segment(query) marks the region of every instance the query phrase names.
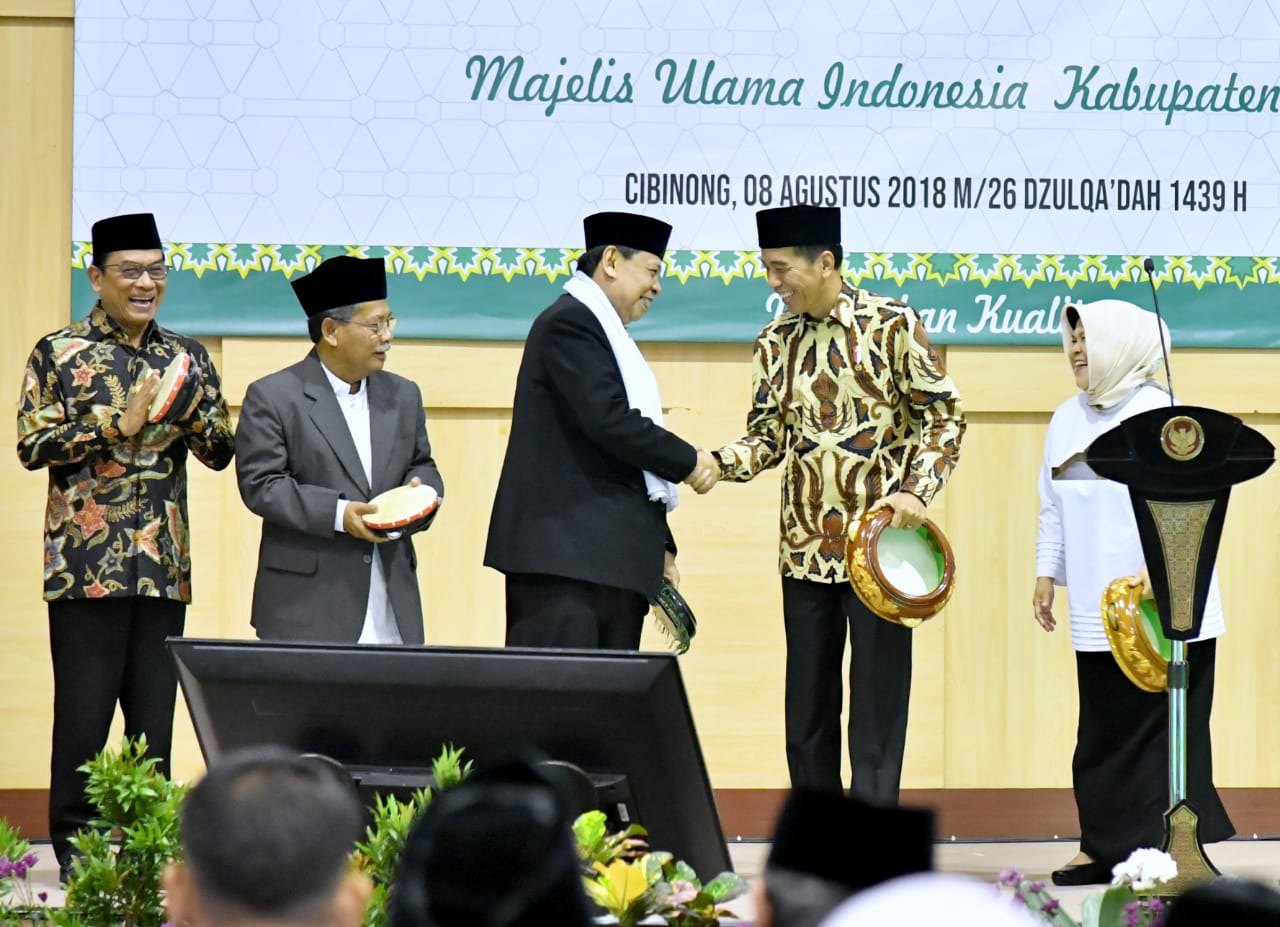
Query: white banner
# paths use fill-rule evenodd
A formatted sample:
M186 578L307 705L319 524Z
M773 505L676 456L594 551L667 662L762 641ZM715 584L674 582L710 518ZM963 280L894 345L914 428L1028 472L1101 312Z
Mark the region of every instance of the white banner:
M682 0L522 3L411 0L77 0L74 237L84 241L94 218L135 208L157 212L165 238L180 242L575 247L584 213L613 208L655 213L674 223L673 248L752 250L756 208L813 201L844 206L844 247L862 252L1243 255L1279 254L1280 28L1272 3L1225 0L1080 0L904 0L861 3Z

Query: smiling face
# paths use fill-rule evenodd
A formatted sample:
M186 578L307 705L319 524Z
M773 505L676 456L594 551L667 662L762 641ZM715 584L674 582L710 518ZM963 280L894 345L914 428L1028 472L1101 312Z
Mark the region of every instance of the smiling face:
M393 327L388 324L392 317L391 308L385 299L358 304L356 311L349 322L326 318L323 324L322 337L318 345L322 361L336 376L354 385L373 372L383 369L393 338Z
M1071 327L1067 350L1067 355L1077 387L1083 391L1087 391L1090 385L1087 349L1083 321L1077 317L1075 324Z
M604 291L625 325L635 322L644 315L661 291L662 259L650 252L636 251L626 258L617 248L610 246L605 251L593 277Z
M121 275L122 267L147 267L163 263L165 254L159 250L131 250L112 252L104 258L102 266L96 264L89 266L88 275L92 288L98 295L106 314L117 322L135 344L140 342L142 333L154 318L166 291L167 278L154 279L145 271L138 279L130 280Z
M769 248L761 250L761 260L765 267L767 283L784 303L790 312L820 319L827 317L834 307L841 289L842 281L831 252L824 250L816 260L810 260L794 248Z

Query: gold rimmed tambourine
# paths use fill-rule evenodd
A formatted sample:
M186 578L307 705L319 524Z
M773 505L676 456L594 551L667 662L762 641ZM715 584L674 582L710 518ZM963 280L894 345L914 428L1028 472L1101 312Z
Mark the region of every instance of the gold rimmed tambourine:
M655 622L671 650L678 655L686 653L696 632L696 620L686 600L671 583L664 579L662 586L652 603L652 610Z
M1141 598L1141 585L1130 585L1130 577L1120 577L1110 583L1104 592L1102 602L1103 624L1114 659L1127 678L1142 690L1153 693L1167 691L1168 663L1171 651L1170 641L1164 635L1154 600Z
M891 508L885 507L866 514L851 528L846 550L846 564L849 580L858 596L872 612L889 621L913 628L938 614L949 600L954 590L956 565L951 546L937 525L928 518L916 529L897 529L889 526L894 514Z
M196 366L189 353L184 351L177 354L166 366L162 372L158 390L148 408L147 419L149 423L156 424L164 421L173 409L181 410L191 402L199 382Z
M377 507L375 511L361 516L366 526L373 531L398 536L406 530L410 530L434 512L439 504L439 497L434 487L424 484L395 487L368 500Z

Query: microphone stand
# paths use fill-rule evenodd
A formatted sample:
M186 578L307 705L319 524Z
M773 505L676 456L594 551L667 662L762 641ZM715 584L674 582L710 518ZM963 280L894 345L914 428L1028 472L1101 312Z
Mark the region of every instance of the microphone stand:
M1168 705L1168 780L1169 809L1165 815L1164 851L1172 856L1178 867L1178 882L1184 885L1213 878L1221 874L1204 852L1198 829L1198 816L1187 799L1187 703L1190 667L1186 655L1186 641L1170 640L1170 656L1167 675ZM1175 404L1165 331L1153 277L1153 260L1147 256L1143 264L1151 289L1159 333L1171 408Z

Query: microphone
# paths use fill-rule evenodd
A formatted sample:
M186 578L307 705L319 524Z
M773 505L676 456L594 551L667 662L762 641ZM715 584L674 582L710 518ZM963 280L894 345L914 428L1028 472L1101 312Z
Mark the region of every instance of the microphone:
M1171 407L1175 406L1176 402L1173 394L1171 371L1168 354L1168 348L1165 336L1165 329L1160 311L1157 293L1153 277L1154 262L1149 256L1144 259L1143 268L1147 275L1151 288L1154 308L1157 319L1158 330L1162 352Z

